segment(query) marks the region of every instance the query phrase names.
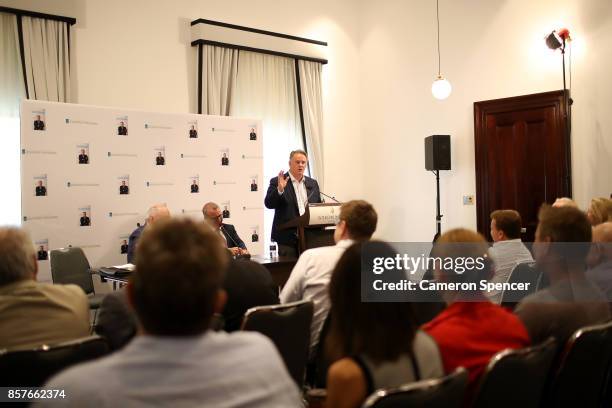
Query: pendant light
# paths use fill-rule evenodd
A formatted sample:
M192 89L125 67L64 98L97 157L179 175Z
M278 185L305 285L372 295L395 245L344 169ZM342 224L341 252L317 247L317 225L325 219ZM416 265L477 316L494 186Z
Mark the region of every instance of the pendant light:
M452 88L450 82L441 75L440 64L441 59L440 54L440 34L439 11L439 0L436 0L436 6L437 28L437 40L438 62L438 73L437 77L433 83L431 88L433 96L437 99L442 100L446 99L450 95Z

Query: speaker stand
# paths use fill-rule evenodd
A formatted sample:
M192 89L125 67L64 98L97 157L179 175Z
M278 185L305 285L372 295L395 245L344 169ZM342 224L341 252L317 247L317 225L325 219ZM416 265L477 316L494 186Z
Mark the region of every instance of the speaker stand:
M440 171L438 170L431 171L435 174L436 178L436 190L437 194L436 201L436 233L432 242L436 242L441 234L441 221L443 216L440 212L440 176L439 178Z

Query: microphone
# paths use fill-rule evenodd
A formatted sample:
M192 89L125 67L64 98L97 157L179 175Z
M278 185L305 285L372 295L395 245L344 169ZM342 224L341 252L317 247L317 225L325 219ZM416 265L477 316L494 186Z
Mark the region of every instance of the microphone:
M333 196L328 195L320 191L320 194L335 201L337 203L342 203L339 201Z
M230 239L234 245L234 247L240 247L230 234L226 232L222 225L221 224L220 229L226 236L230 238Z

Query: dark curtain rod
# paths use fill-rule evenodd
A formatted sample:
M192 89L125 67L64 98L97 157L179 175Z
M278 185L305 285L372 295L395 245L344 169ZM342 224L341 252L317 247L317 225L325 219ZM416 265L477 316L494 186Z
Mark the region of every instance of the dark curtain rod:
M73 26L76 22L76 18L69 17L49 14L30 11L0 6L0 12L15 14L18 16L25 16L53 20L65 22Z

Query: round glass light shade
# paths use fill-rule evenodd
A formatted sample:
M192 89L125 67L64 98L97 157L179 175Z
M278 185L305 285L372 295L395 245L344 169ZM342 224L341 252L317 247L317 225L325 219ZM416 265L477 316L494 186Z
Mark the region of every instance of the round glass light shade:
M450 82L443 78L444 77L439 76L433 83L431 88L433 96L437 99L442 100L446 99L450 95L452 88Z

